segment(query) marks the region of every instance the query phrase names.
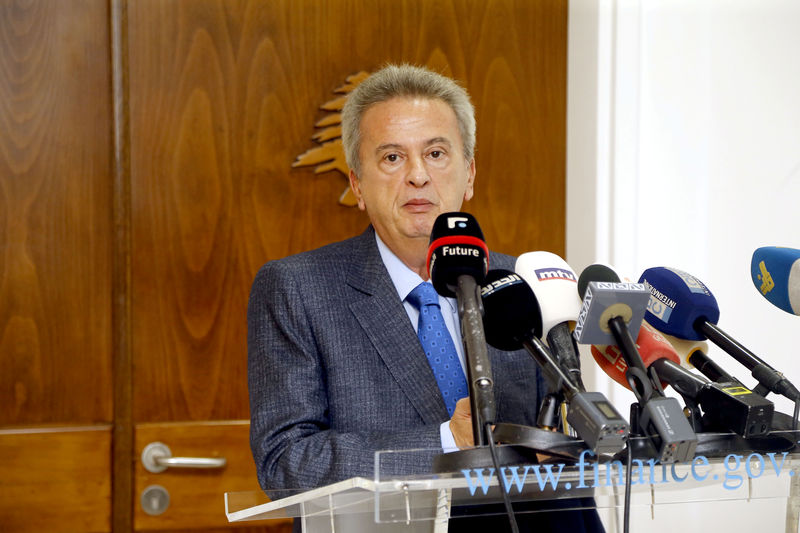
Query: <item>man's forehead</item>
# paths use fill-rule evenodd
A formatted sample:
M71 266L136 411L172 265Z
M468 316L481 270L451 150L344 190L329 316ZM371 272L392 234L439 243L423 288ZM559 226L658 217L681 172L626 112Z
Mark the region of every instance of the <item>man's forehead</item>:
M398 147L412 140L408 134L415 134L414 143L425 145L440 143L454 144L460 137L456 115L449 104L439 98L411 97L395 97L386 101L374 104L365 111L362 120L362 134L365 138L370 137L381 147Z
M412 97L403 97L394 97L384 101L374 103L366 109L362 118L362 123L369 117L381 115L387 115L390 119L395 117L402 119L407 117L414 116L421 118L426 118L433 114L442 115L455 122L457 119L455 112L451 106L442 99L416 96Z

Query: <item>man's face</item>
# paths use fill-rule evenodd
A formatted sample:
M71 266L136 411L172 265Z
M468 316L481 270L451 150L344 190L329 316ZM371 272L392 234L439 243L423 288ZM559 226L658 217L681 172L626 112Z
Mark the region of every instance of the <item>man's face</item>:
M351 169L350 182L361 210L365 210L382 240L395 251L421 239L427 244L434 221L440 213L460 210L462 202L472 198L475 173L474 159L468 162L464 158L462 141L455 114L449 105L438 99L397 97L369 107L362 117L360 153L361 175L357 177Z

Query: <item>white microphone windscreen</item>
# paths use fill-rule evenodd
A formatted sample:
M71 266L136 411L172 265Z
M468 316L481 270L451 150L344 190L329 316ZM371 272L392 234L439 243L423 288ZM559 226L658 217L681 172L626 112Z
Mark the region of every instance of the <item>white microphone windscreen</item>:
M576 322L581 305L577 287L577 277L574 272L564 259L554 253L543 251L522 253L518 258L515 267L515 272L527 282L536 296L542 313L543 339L546 339L548 333L552 327L563 322Z

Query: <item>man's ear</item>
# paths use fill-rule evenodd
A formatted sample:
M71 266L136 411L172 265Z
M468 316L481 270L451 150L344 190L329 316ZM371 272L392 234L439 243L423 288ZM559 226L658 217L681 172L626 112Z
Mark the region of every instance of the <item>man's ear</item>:
M354 171L350 169L348 177L350 186L353 193L357 200L359 209L363 211L365 210L365 206L361 192L360 187L360 183L358 178Z
M474 191L474 183L476 172L476 167L475 160L474 158L469 162L468 169L468 178L465 190L464 201L469 201L473 197Z

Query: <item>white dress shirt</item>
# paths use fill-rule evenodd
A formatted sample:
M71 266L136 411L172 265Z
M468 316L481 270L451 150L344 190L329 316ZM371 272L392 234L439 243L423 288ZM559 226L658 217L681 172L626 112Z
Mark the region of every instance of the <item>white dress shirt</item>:
M424 281L421 277L402 262L388 247L375 232L376 241L381 258L400 297L413 327L416 332L418 327L419 310L405 299L409 293L417 286ZM457 307L457 302L454 298L450 298L439 295L440 308L447 328L455 345L462 368L466 377L465 363ZM443 451L449 452L458 450L453 436L449 426L449 420L440 425L440 433Z

